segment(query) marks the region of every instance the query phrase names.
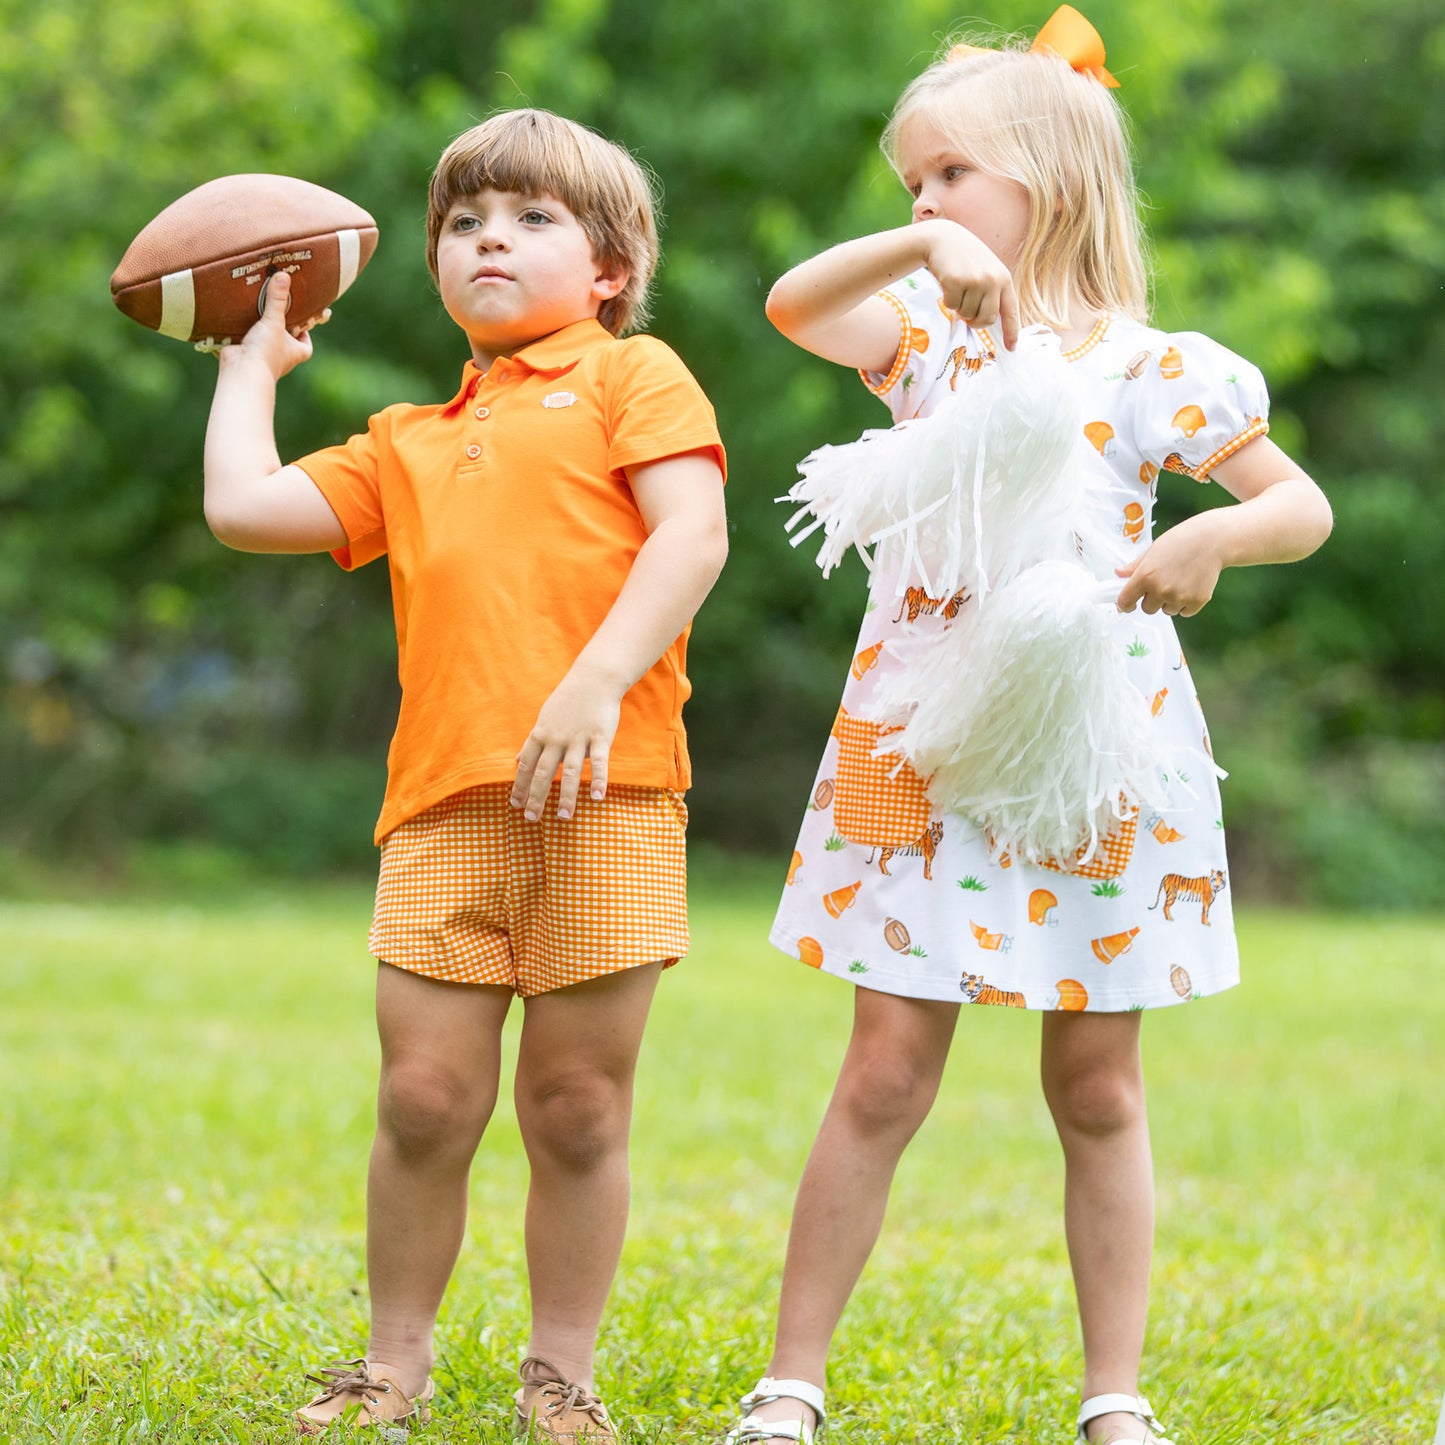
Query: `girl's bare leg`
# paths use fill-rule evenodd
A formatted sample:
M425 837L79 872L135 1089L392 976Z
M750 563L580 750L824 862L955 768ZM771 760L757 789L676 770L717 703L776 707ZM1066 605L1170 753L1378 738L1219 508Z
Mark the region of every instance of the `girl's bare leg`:
M1065 1158L1065 1226L1079 1308L1085 1363L1082 1397L1117 1392L1136 1396L1146 1323L1154 1217L1152 1166L1139 1042L1140 1013L1052 1013L1043 1015L1041 1071L1045 1096L1057 1127ZM1111 1413L1088 1425L1090 1439L1140 1439L1142 1428L1133 1416Z
M853 1033L828 1109L803 1173L793 1215L783 1279L775 1347L767 1373L770 1377L802 1379L823 1387L831 1338L879 1233L896 1167L903 1151L927 1115L937 1093L957 1018L959 1005L903 998L859 987L856 991ZM763 1420L811 1418L813 1411L790 1400L758 1407L754 1413Z

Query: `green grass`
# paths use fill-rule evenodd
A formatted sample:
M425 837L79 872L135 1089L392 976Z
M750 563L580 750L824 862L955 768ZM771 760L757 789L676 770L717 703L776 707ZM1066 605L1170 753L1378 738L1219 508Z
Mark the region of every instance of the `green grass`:
M364 1335L363 1184L376 1064L364 889L296 889L213 902L0 903L0 1438L15 1442L284 1441L303 1370L360 1347ZM1159 1229L1145 1388L1181 1445L1427 1441L1441 1403L1440 1295L1445 1144L1440 1062L1445 1029L1445 938L1438 921L1251 914L1242 923L1247 985L1230 995L1150 1016L1145 1028L1159 1193ZM715 1441L765 1362L792 1193L847 1035L852 990L775 955L764 942L780 870L722 876L716 865L696 891L694 955L661 985L638 1082L633 1225L600 1348L600 1382L635 1440ZM884 1236L840 1330L830 1379L835 1441L1061 1442L1069 1439L1080 1355L1059 1212L1062 1172L1037 1083L1037 1022L1010 1010L965 1011L940 1101L901 1167ZM474 1225L442 1316L437 1374L444 1399L427 1437L459 1444L507 1438L507 1403L527 1324L519 1245L526 1165L505 1103L485 1139L473 1177Z

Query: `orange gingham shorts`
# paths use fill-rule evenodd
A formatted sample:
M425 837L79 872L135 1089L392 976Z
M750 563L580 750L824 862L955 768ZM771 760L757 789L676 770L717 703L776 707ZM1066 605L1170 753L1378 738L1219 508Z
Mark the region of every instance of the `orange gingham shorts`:
M555 784L541 820L531 822L509 804L510 782L466 788L399 825L382 840L379 880L368 948L373 957L394 966L443 981L507 986L525 998L658 960L670 966L688 949L685 840L687 809L681 794L662 788L611 784L603 801L592 800L583 789L572 820L557 819Z

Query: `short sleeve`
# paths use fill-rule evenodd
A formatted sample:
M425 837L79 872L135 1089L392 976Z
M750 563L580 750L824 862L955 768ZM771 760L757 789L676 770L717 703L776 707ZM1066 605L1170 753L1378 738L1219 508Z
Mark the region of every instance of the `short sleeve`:
M960 369L976 370L993 351L985 335L973 331L943 304L942 291L934 275L922 268L876 294L896 312L899 328L899 345L893 365L887 373L860 371L864 384L888 406L896 422L916 416L934 381L952 364L951 385L956 382Z
M1143 363L1135 417L1136 437L1144 461L1207 482L1213 469L1253 439L1268 433L1268 395L1263 377L1254 365L1197 332L1160 335L1154 355Z
M627 469L691 451L712 451L725 478L726 458L712 406L702 388L675 352L658 338L638 334L616 345L606 379L606 402L608 422L607 468L620 480Z
M387 553L384 510L381 503L379 456L387 426L387 412L371 417L367 432L353 436L347 442L309 454L294 463L309 475L338 517L348 537L348 544L330 554L346 571L354 570Z

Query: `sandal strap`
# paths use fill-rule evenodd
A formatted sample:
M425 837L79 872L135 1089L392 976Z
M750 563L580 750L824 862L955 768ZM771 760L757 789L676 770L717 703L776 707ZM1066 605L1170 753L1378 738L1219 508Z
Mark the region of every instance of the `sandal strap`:
M815 1435L801 1420L787 1421L763 1421L749 1414L741 1420L725 1438L724 1445L762 1445L769 1440L780 1439L791 1440L800 1445L810 1445Z
M798 1445L811 1445L816 1432L822 1430L826 1418L823 1390L810 1382L796 1379L776 1379L766 1376L740 1401L740 1407L746 1414L726 1436L724 1445L762 1445L771 1440L793 1441ZM812 1409L816 1416L816 1424L811 1427L801 1418L770 1421L761 1420L751 1412L757 1406L774 1402L779 1400L793 1400Z
M1082 1402L1078 1417L1078 1439L1086 1442L1085 1428L1089 1422L1106 1414L1117 1413L1129 1414L1141 1420L1149 1433L1147 1445L1172 1445L1163 1435L1164 1427L1154 1414L1146 1398L1117 1393L1110 1393L1091 1397Z
M750 1412L755 1406L783 1399L793 1399L810 1407L816 1414L818 1427L822 1426L826 1417L824 1390L810 1382L798 1379L774 1378L764 1376L757 1384L740 1402L740 1408Z

